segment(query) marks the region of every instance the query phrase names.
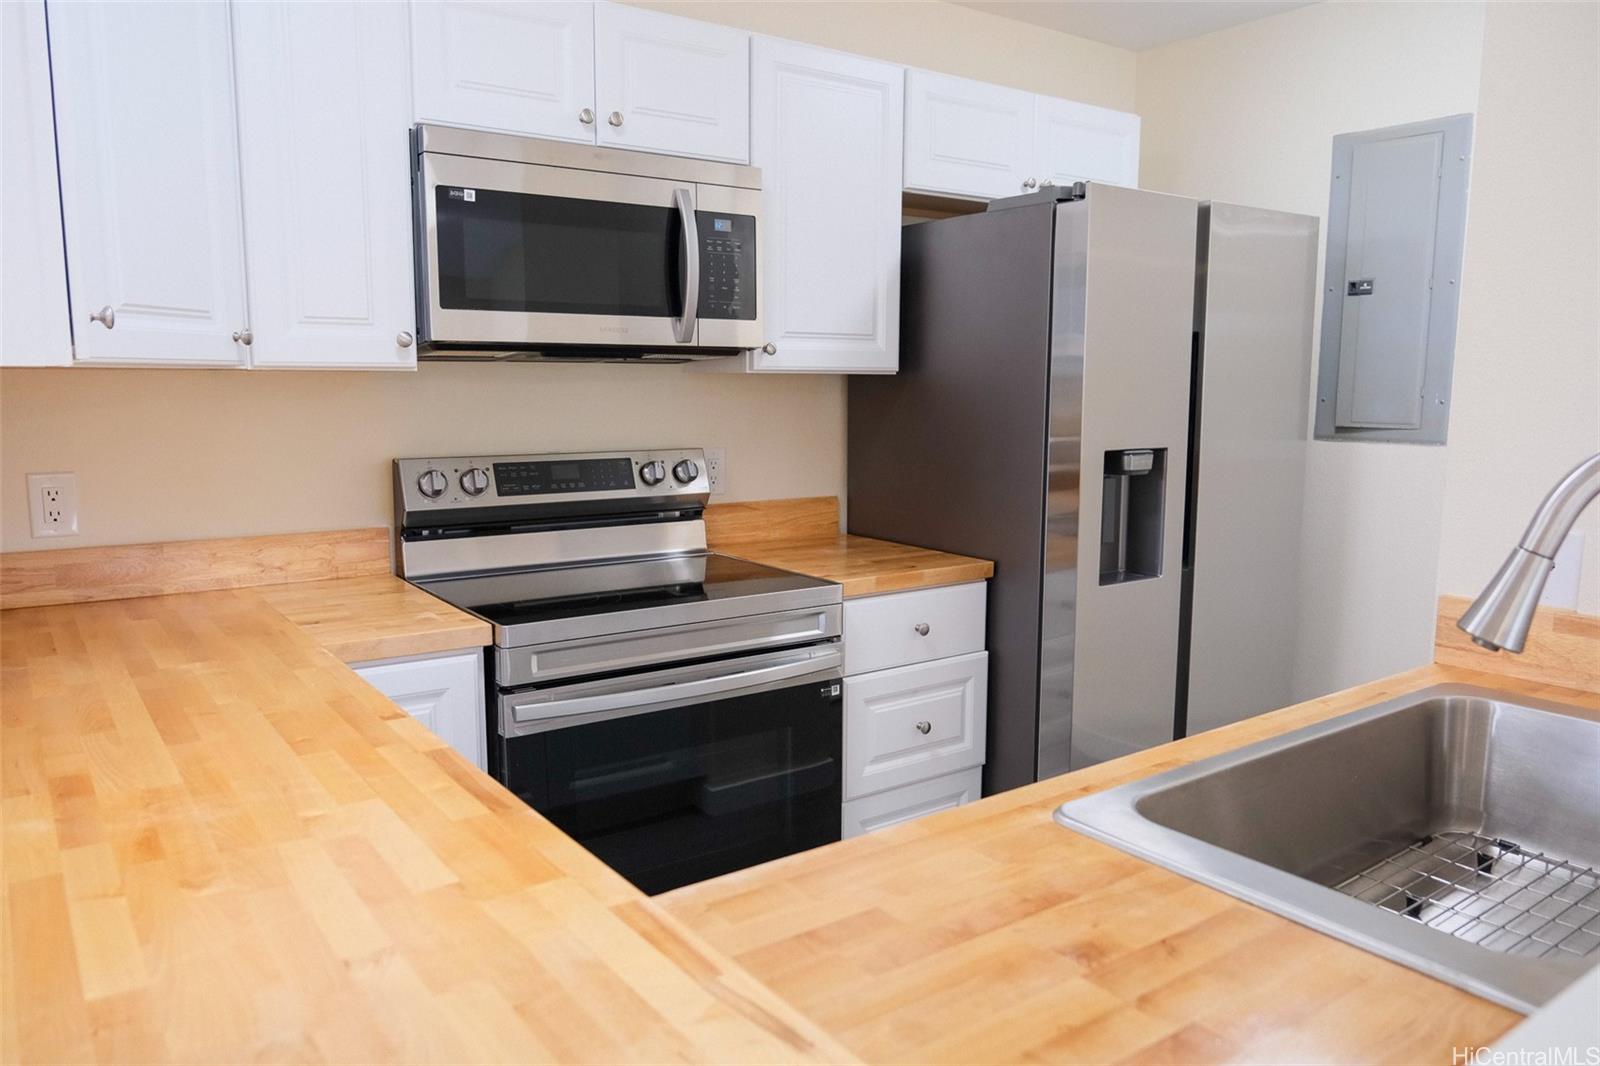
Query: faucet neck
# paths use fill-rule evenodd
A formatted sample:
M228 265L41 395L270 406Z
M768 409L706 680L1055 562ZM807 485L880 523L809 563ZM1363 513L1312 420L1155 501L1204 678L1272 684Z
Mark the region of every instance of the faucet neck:
M1521 541L1521 548L1552 560L1581 514L1600 493L1600 452L1576 466L1549 492L1535 513Z

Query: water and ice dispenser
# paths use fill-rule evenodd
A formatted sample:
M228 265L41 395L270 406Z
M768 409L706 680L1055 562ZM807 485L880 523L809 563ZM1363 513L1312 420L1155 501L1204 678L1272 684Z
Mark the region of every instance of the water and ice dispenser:
M1104 453L1100 546L1100 586L1161 577L1166 466L1166 448L1110 450Z

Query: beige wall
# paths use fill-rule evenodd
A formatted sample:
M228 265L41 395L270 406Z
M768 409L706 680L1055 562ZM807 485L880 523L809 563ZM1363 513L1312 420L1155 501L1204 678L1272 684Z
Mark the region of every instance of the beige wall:
M390 504L387 461L399 455L705 444L729 449L729 499L844 493L844 378L829 376L744 376L666 367L425 365L415 374L74 369L0 371L0 551L388 523ZM1134 104L1134 53L944 3L775 2L652 4L679 14L1127 110ZM24 473L72 469L79 477L81 536L34 542L29 535Z
M896 62L1123 110L1134 109L1136 61L1131 51L948 3L909 0L627 0L640 6Z
M1600 449L1600 202L1600 81L1596 74L1600 9L1591 4L1491 4L1487 20L1472 197L1476 206L1468 233L1445 490L1439 582L1441 592L1475 595L1519 536L1541 495L1569 467ZM1597 507L1584 520L1586 545L1579 609L1600 614L1600 512Z
M1138 110L1143 118L1141 174L1146 187L1319 215L1325 222L1332 136L1341 133L1477 110L1485 11L1480 3L1349 2L1319 4L1142 53L1138 57ZM1301 696L1320 694L1430 661L1447 450L1420 446L1313 442L1309 445L1295 685Z
M838 493L843 483L843 379L832 376L775 376L711 373L673 366L428 364L414 374L105 369L10 369L0 372L0 549L12 550L389 524L391 504L389 461L396 456L716 445L728 448L729 499ZM75 470L79 480L81 536L35 543L30 539L24 473Z

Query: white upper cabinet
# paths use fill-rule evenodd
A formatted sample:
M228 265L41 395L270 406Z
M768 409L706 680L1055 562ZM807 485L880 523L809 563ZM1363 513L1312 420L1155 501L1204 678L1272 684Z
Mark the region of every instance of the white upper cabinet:
M772 353L757 349L749 366L755 370L856 372L894 372L897 367L898 288L900 252L903 70L896 66L781 40L762 38L753 42L751 161L763 170L762 315Z
M211 365L243 364L249 350L233 338L247 329L232 65L228 5L203 2L136 3L76 2L49 5L62 198L77 359L82 362Z
M1048 181L1057 185L1068 185L1078 181L1093 181L1136 187L1138 179L1140 118L1136 115L1057 98L1038 97L1035 106L1035 176L1040 183Z
M1137 186L1140 121L1137 115L913 69L907 76L905 151L905 189L986 200L1029 192L1047 184L1066 185L1082 180Z
M1024 91L920 70L909 70L906 79L904 188L911 190L988 199L1020 194L1032 171L1035 95Z
M595 5L595 86L598 137L600 145L742 163L750 160L750 37L744 31L603 1Z
M411 5L415 116L420 121L590 143L595 143L594 6L588 2L501 0L417 0Z
M50 81L43 0L14 0L0 4L0 126L6 132L0 139L0 365L68 365L71 361L71 342L56 167Z
M238 3L234 8L241 158L243 170L252 363L257 366L414 368L414 301L409 183L410 87L405 56L408 26L404 5L339 0L319 3Z

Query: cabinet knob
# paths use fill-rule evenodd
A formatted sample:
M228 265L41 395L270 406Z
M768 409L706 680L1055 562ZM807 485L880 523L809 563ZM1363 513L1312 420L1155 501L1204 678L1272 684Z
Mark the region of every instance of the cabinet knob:
M592 109L586 107L581 109L578 116L581 123L585 125L593 125L595 121L595 114Z
M930 633L930 628L929 624L925 622L914 624L914 631L920 636L926 636Z
M926 721L920 721L915 724L916 730L921 734L926 735L930 733L932 727L930 722Z
M397 334L396 341L399 348L410 348L414 340L412 333L408 331L402 331Z
M608 118L608 123L613 127L621 127L623 124L623 114L619 111L612 111Z
M762 347L762 352L768 355L775 355L777 351L777 346L771 342L767 342Z
M1023 181L1022 186L1023 190L1032 190L1038 188L1038 183L1036 179L1031 176Z
M252 344L253 340L253 335L250 328L232 332L232 338L235 342L248 346Z
M99 311L91 314L89 317L91 321L100 323L107 329L113 329L115 324L115 309L110 305L106 305Z

